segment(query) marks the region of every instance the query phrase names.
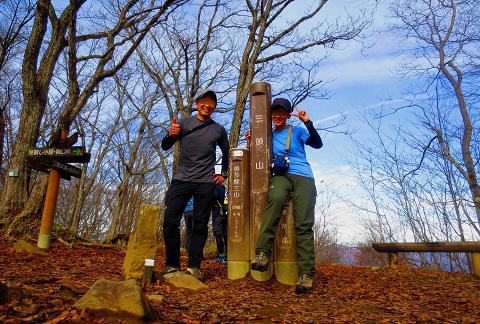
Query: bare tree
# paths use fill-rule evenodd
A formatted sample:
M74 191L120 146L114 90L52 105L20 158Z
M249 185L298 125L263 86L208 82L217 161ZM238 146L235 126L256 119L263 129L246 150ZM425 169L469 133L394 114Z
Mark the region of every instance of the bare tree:
M316 253L315 254L315 263L339 263L342 259L344 251L343 247L339 244L338 237L338 229L336 225L335 220L332 215L332 209L333 191L322 183L321 185L317 187L317 198L315 212L315 221L313 229L314 233L314 241Z
M110 91L110 87L105 87L106 89L102 91L98 91L95 95L96 101L92 102L88 110L82 111L81 115L77 118L78 122L76 122L78 130L81 135L82 145L86 147L87 152L92 153L92 158L89 164L89 168L83 167L80 179L77 184L73 207L67 226L72 233L76 233L80 230L79 225L82 219L83 209L88 195L94 195L93 188L97 182L105 157L111 148L111 142L113 137L118 131L122 110L120 106L109 114L102 105L109 96L105 93Z
M235 72L232 68L234 57L234 53L238 50L237 45L228 35L228 29L233 20L240 12L236 7L238 3L216 0L204 0L196 7L187 7L188 12L177 11L166 22L161 24L151 32L151 38L144 43L138 53L140 61L152 79L158 86L164 98L165 111L161 111L155 114L161 118L161 123L149 123L151 129L159 126L165 130L169 128L171 119L179 114L183 117L189 117L194 110L194 97L199 87L214 88L219 97L219 106L216 112L225 113L231 111L233 107L223 107L222 98L234 90ZM174 156L171 165L173 170L176 166L179 152L177 146L174 150ZM169 175L165 174L168 184ZM158 155L163 159L163 153Z
M10 117L12 108L19 105L19 98L18 93L20 88L19 81L20 72L16 67L20 59L22 49L25 45L27 39L26 35L28 24L32 19L34 7L30 1L20 0L9 0L1 2L0 9L0 166L2 170L1 175L1 183L3 184L4 171L3 173L4 156L8 158L10 154L5 154L4 150L4 146L7 134L11 132L12 122Z
M352 165L357 174L357 181L366 194L365 201L352 204L360 214L364 214L364 241L412 241L420 242L443 241L463 241L477 237L479 233L475 234L470 232L479 226L471 221L470 213L473 211L465 204L464 191L458 187L461 176L442 153L439 144L433 141L425 147L425 137L430 136L428 127L421 127L422 123L413 127L394 126L385 118L368 117L365 122L372 132L368 142L356 142L355 159ZM428 256L420 254L412 256L405 256L405 261L416 265L441 267L443 256L435 254ZM453 268L465 270L466 264L462 258L452 254L447 257ZM422 164L418 165L421 156Z
M460 145L461 155L457 157L451 150L452 146L445 141L447 136L436 122L430 122L430 118L426 119L430 128L436 135L442 151L445 156L455 167L460 173L468 184L471 197L471 204L475 207L477 222L480 222L480 188L478 184L478 167L472 152L472 139L474 128L472 124L472 116L473 110L469 106L475 98L470 97L479 91L474 77L478 59L478 48L480 41L480 29L478 23L480 16L480 4L473 0L454 0L436 1L424 0L420 1L404 0L399 0L393 2L392 11L399 23L394 26L394 30L413 44L411 53L417 58L424 58L426 64L422 66L414 65L408 66L413 70L428 76L432 76L451 91L456 101L455 109L458 109L463 128L461 132Z
M251 83L255 78L263 79L262 72L269 74L272 64L283 59L292 58L296 55L301 55L305 58L311 49L318 47L334 47L337 42L355 39L359 39L363 30L369 23L369 18L364 11L355 17L345 15L343 24L338 23L330 24L326 21L322 21L319 17L327 2L326 0L312 2L309 10L299 17L289 21L283 19L284 14L296 5L292 0L271 1L259 0L255 1L245 0L247 8L238 33L244 35L243 46L243 53L239 58L238 77L236 89L235 110L232 126L229 137L231 146L235 147L239 141L240 133ZM306 84L297 97L296 104L312 93L319 83L314 81ZM313 24L313 27L302 30L307 24Z
M151 28L185 1L166 1L160 5L131 0L124 3L99 3L97 7L87 9L91 20L87 23L77 21L77 16L85 1L72 1L58 17L51 1L43 0L37 3L32 30L26 47L22 70L24 108L21 115L19 127L9 168L19 171L19 177L7 179L2 198L2 215L5 221L11 214L23 210L18 219L38 213L44 186L34 187L30 196L26 157L28 149L34 146L38 138L39 128L46 106L53 72L62 51L67 50L66 74L68 98L60 114L57 128L49 140L50 145L59 140L60 129L68 130L75 119L101 81L114 75L127 61ZM78 27L85 29L85 33L78 33ZM50 32L48 40L46 32ZM105 10L98 10L103 6ZM51 29L46 28L51 24Z
M154 153L147 138L148 131L147 124L151 111L158 101L160 94L158 86L151 86L147 80L140 78L139 86L137 91L135 86L126 86L126 84L136 83L131 77L122 79L115 77L117 88L119 105L131 108L129 109L121 109L121 131L114 138L115 161L117 162L116 171L117 184L114 196L112 215L112 221L106 233L106 240L111 241L119 231L129 235L131 229L142 198L142 191L147 184L145 178L149 173L157 170L160 163L156 163ZM135 100L134 96L136 92L141 92L140 100Z
M4 0L0 8L0 15L1 19L0 26L0 71L3 71L8 63L10 63L13 58L18 56L21 52L21 48L24 44L27 38L26 35L26 28L28 24L33 18L34 6L32 2L24 0Z

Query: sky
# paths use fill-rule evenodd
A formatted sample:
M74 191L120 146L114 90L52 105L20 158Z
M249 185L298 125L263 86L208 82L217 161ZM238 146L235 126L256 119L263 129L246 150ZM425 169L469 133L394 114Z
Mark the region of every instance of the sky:
M347 45L341 50L331 52L321 70L325 77L326 81L331 81L329 88L332 92L331 97L326 100L307 100L301 105L310 115L316 126L322 127L345 114L345 125L341 128L353 131L353 138L361 141L369 136L361 120L362 112L383 108L394 107L398 100L386 104L388 98L399 98L405 96L405 91L415 80L407 78L399 78L399 67L406 58L401 53L400 42L386 29L390 21L385 3L381 3L375 15L367 42L373 46L362 50L361 44L353 43ZM353 145L349 135L320 132L325 146L319 150L307 149L307 156L314 172L317 187L324 186L328 191L333 192L331 211L331 216L338 229L338 237L340 242L350 244L362 241L362 218L347 201L361 202L362 194L356 183L353 171L347 161L353 157ZM344 6L357 4L363 1L330 1L325 9L335 15L341 12Z

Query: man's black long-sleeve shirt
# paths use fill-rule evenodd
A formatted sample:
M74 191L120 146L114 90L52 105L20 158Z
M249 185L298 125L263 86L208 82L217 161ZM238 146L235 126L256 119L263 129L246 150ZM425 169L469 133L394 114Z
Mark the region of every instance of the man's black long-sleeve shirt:
M175 174L174 179L185 181L198 182L212 182L216 157L216 146L218 145L222 152L222 173L228 171L228 158L229 148L228 137L225 128L221 125L215 122L186 136L182 137L183 134L196 127L205 123L194 116L178 120L181 127L181 136L167 136L162 139L162 149L167 150L171 148L180 137L180 153L179 160Z

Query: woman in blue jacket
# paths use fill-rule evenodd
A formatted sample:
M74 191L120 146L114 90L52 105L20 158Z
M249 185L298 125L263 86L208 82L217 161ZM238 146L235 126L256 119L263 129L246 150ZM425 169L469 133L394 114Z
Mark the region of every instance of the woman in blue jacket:
M307 293L311 291L313 283L315 257L313 228L314 222L314 213L316 197L316 190L314 176L305 154L305 144L317 149L322 147L322 141L317 131L310 120L307 112L296 107L297 113L293 113L293 109L289 100L284 98L276 98L272 103L271 116L274 127L272 134L273 156L284 156L288 154L289 164L285 174L277 174L272 176L269 189L268 202L256 245L256 258L252 262L251 266L253 270L266 271L271 258L272 247L285 201L292 192L296 232L296 245L298 260L298 277L296 289L296 293ZM289 126L286 122L292 116L296 116L304 123L305 127L299 126ZM289 128L291 128L290 148L287 153L287 143ZM250 134L248 130L246 139L250 140Z

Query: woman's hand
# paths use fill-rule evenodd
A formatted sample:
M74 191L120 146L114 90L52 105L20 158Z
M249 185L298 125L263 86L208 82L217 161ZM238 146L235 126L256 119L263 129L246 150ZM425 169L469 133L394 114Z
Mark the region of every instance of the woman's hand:
M309 116L307 112L298 108L298 106L295 106L295 108L297 111L297 113L291 113L291 116L295 116L299 118L301 121L305 123L306 122L309 120Z
M245 137L247 141L247 147L250 147L251 139L251 133L250 129L248 129L245 134Z

